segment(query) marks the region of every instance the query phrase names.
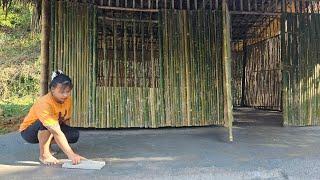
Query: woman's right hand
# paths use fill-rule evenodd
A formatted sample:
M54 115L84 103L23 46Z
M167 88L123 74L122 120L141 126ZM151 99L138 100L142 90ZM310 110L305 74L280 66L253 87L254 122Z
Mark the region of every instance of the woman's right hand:
M72 154L68 156L68 159L71 160L73 165L76 165L80 163L82 159L83 160L87 159L75 153Z

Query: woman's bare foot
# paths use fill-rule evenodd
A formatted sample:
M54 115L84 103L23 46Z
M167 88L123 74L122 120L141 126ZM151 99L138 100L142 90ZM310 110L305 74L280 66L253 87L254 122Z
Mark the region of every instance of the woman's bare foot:
M50 154L51 155L48 155L40 156L39 159L40 162L46 165L55 165L59 163L59 160L58 160Z

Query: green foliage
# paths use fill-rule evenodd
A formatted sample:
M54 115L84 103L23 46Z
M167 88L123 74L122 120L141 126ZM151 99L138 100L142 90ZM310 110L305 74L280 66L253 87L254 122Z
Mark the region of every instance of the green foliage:
M17 3L18 4L13 4L13 5L9 7L7 14L6 13L1 7L0 12L0 27L4 27L8 29L6 30L12 30L18 31L16 30L22 29L27 27L30 32L30 25L29 27L30 20L32 13L31 14L32 9L33 8L29 5Z
M39 60L40 50L40 34L32 34L30 30L30 23L32 15L32 11L31 6L17 3L9 7L7 17L4 11L0 8L0 73L0 107L4 112L4 118L15 117L21 117L27 113L34 100L38 95L39 91L40 73L40 64ZM0 134L1 132L1 126L0 128Z
M20 98L29 95L37 96L37 95L39 91L39 81L40 73L38 69L38 63L28 63L26 62L18 65L14 64L8 67L2 67L3 71L0 75L0 96L2 100L2 101L7 100L7 101L11 99Z
M26 96L22 98L14 98L7 101L1 101L0 103L0 107L4 112L4 117L17 117L25 115L28 111L29 109L32 105L34 101L34 97L32 96Z

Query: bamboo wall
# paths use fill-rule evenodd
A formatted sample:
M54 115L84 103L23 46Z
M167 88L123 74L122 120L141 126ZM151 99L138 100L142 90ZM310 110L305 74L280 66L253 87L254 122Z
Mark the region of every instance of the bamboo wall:
M96 121L93 118L95 110L93 105L96 101L95 96L95 86L91 85L95 83L96 78L94 73L96 57L95 54L96 38L95 7L91 5L76 4L71 2L60 2L51 1L51 29L50 52L50 69L53 70L61 69L72 78L74 85L72 94L73 98L73 112L72 125L83 127L93 127L97 125Z
M184 126L200 126L214 124L223 125L223 108L222 81L217 77L221 75L221 55L215 51L220 48L217 44L222 42L218 39L215 24L215 14L210 11L177 11L169 10L160 12L158 24L150 21L125 22L113 20L103 21L105 26L102 33L101 43L104 56L100 56L100 80L101 84L98 88L97 95L101 101L96 104L96 108L103 111L96 117L97 121L102 123L98 127L158 127L171 126L175 127ZM112 37L106 35L105 29L113 29Z
M320 125L320 66L319 48L320 46L320 36L319 32L320 28L320 14L299 13L291 14L293 13L282 14L282 39L283 73L283 104L284 124L287 125L301 126L312 125Z
M152 128L163 127L201 126L208 125L226 125L224 117L225 104L226 100L224 92L225 87L223 73L229 64L222 61L222 30L221 12L206 10L189 11L185 10L161 10L156 15L149 13L134 14L128 15L127 19L111 13L107 16L95 6L75 3L57 2L53 8L51 52L51 69L61 69L71 76L74 82L73 97L73 118L72 125L80 127L115 128L138 127Z
M234 42L233 45L232 73L233 81L233 102L234 106L246 106L264 109L281 110L281 98L282 100L281 91L282 87L281 58L281 50L280 35L273 37L253 44L247 45L242 42ZM244 94L243 102L241 102L243 92ZM244 87L243 86L243 78L245 78ZM245 71L243 68L245 64Z
M238 106L238 107L242 105L241 103L242 95L242 90L243 70L243 46L240 46L241 43L237 42L233 42L232 44L231 42L232 48L232 59L231 63L232 71L231 69L232 75L232 92L233 102L233 106Z
M281 37L278 36L262 41L258 43L247 46L247 52L246 67L245 71L246 75L245 86L245 104L248 106L260 108L264 109L281 110L281 83L282 79L281 66L281 53L280 38Z

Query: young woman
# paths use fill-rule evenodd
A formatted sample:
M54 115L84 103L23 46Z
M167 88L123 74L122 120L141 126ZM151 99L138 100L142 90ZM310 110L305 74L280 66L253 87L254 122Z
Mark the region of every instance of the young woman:
M73 86L71 79L61 71L53 72L51 84L49 86L49 93L39 98L34 104L20 126L19 130L23 139L30 143L39 143L39 148L40 152L39 159L43 164L52 165L60 162L50 153L50 145L54 140L72 162L74 164L78 164L81 160L85 158L75 153L68 144L71 143L77 143L79 136L79 131L69 126L69 121L71 117L71 106L72 102L70 97Z

